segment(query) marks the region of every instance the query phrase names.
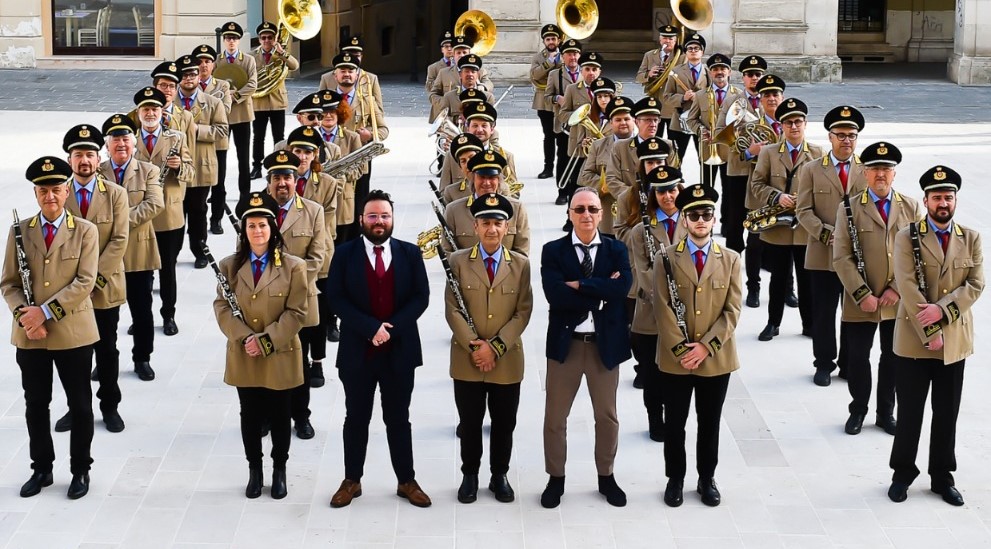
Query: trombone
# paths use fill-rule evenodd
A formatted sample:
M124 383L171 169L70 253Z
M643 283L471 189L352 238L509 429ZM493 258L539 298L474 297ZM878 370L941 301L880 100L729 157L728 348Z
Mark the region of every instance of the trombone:
M589 115L591 111L591 104L584 104L572 113L567 123L569 127L573 128L577 126L582 126L593 140L604 138L603 131L590 120ZM589 149L583 142L579 142L574 153L570 158L557 183L558 189L563 189L569 181L581 158L587 157Z

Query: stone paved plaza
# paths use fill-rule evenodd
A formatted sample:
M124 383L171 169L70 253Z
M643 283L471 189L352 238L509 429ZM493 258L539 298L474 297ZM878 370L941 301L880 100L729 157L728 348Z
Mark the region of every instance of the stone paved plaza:
M91 493L79 501L68 501L68 434L56 434L55 485L29 500L18 497L18 487L30 475L23 400L13 346L0 347L0 515L0 549L117 548L541 548L910 548L991 547L991 469L985 468L991 452L989 347L981 336L991 324L991 298L976 304L977 348L968 365L957 438L958 484L968 504L951 508L929 491L925 473L913 486L907 502L895 505L885 495L890 476L887 462L892 439L870 423L858 437L843 434L849 395L842 379L823 389L812 384L811 340L801 337L797 310L787 309L781 336L766 344L755 338L766 321L766 309L743 309L737 333L742 369L733 375L722 424L721 462L716 475L724 500L719 508L706 508L689 489L682 508L667 508L661 500L664 484L662 446L647 439L641 392L632 387L632 362L623 365L619 393L620 442L615 476L630 498L626 508L611 508L597 492L592 452L593 417L585 389L580 390L569 424L570 456L565 497L559 509L543 510L538 499L546 481L542 452L544 353L547 308L534 264L534 314L524 337L527 359L510 480L517 493L516 503L498 504L483 487L478 502L462 506L455 497L460 478L455 409L447 362L449 333L443 318L444 275L438 259L428 261L432 303L420 321L425 354L411 406L417 478L434 503L430 509L417 509L397 497L379 412L372 425L363 496L345 509L330 509L328 500L342 479L343 391L332 366L325 387L312 391L314 440L293 439L289 467L289 496L283 500L243 498L247 469L241 445L236 391L222 382L225 341L212 314L215 280L211 270L194 270L189 250L179 256L178 336L156 335L155 382L141 382L130 370L126 307L120 322L124 432L110 435L99 421L94 441ZM870 108L858 149L882 138L898 145L905 155L895 189L919 198L918 174L938 162L955 167L964 177L957 220L986 234L991 218L991 193L984 184L991 133L986 107L978 108L986 91L940 83L855 83L859 100L892 103L892 93L944 103L965 96L973 108L950 111L955 124L941 123L940 112L920 101L897 119ZM101 124L107 112L128 108L129 103L92 102L90 108L53 112L42 95L13 98L7 89L0 114L0 147L7 155L0 167L0 195L7 197L0 221L9 224L11 207L25 216L37 211L23 173L28 162L43 154L59 154L63 132L76 123ZM391 153L376 160L372 187L390 191L396 199L396 236L409 240L433 224L427 169L433 149L422 112L389 117ZM564 208L554 205L552 183L534 177L541 167L539 125L535 119L513 118L499 124L503 144L515 153L531 221L534 262L543 243L561 236ZM816 95L812 120L849 95L828 96L817 85L800 88ZM231 253L234 240L231 231L209 240L217 257ZM57 388L51 414L58 418L67 408ZM810 140L826 144L825 130L810 123ZM34 71L0 73L23 80ZM691 467L685 485L690 489L696 479ZM694 440L694 421L689 422L689 441ZM51 93L73 93L65 85ZM925 449L918 464L926 471ZM767 273L761 300L767 301ZM412 97L411 84L399 87ZM237 188L231 173L227 187Z

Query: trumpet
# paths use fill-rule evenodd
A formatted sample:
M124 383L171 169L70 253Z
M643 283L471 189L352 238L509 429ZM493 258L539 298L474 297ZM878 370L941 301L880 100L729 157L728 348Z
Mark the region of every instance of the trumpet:
M593 140L600 139L604 136L601 130L589 117L591 110L591 104L585 104L574 111L569 118L568 122L568 126L572 128L579 126L585 128L589 135ZM569 180L577 166L580 159L588 156L589 148L582 142L576 152L571 156L557 184L559 189L563 189Z

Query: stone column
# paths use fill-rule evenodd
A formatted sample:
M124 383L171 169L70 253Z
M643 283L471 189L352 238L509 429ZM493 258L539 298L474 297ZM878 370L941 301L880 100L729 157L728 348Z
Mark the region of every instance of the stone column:
M948 62L947 71L949 79L961 85L991 85L991 31L991 5L985 0L957 0L955 21L954 50Z
M492 52L485 56L483 63L497 87L501 88L511 83L519 85L528 82L530 57L541 47L539 31L543 21L553 22L553 2L549 2L550 8L541 19L541 8L543 3L532 0L471 0L469 9L480 9L492 17L497 27L497 43Z

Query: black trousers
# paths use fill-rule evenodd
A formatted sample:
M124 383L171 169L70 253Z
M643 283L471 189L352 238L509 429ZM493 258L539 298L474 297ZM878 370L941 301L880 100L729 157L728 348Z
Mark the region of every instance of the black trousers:
M294 422L300 422L308 420L312 414L309 408L310 398L310 383L312 371L311 361L321 361L326 358L327 334L327 321L329 317L329 309L323 288L327 279L325 278L317 281L320 292L317 297L319 308L319 321L317 325L302 328L299 333L302 351L304 383L292 390L292 418Z
M845 340L846 322L841 322L841 327L839 341L839 351L837 351L836 312L842 298L843 286L835 272L814 270L809 270L811 284L816 289L812 296L813 308L813 341L814 363L815 368L833 370L839 365L841 372L846 370L847 362L847 352Z
M721 173L722 188L721 197L721 229L727 247L739 253L744 253L745 247L743 221L745 220L746 212L745 202L748 180L748 176L727 176L724 169Z
M695 396L695 408L698 427L696 447L697 471L700 479L712 479L718 462L719 434L719 427L721 412L727 391L730 374L708 377L693 375L678 375L661 372L661 376L664 387L663 396L666 415L664 451L665 465L665 474L670 480L683 481L686 474L685 426L688 418L693 392Z
M779 245L763 242L764 250L764 259L770 268L771 274L769 292L768 315L768 325L781 326L785 301L791 290L792 268L794 268L799 304L799 310L803 332L812 330L814 321L814 300L810 273L804 266L807 246L801 245Z
M127 303L132 320L133 332L132 361L137 362L148 362L154 349L154 319L152 311L152 300L154 271L145 271L125 272Z
M490 439L490 471L492 475L503 475L508 472L513 446L513 434L516 426L521 383L500 384L454 380L454 393L461 429L460 443L461 471L465 474L478 474L483 450L482 431L486 408L488 409L491 422Z
M25 416L29 437L29 450L33 471L45 474L52 473L55 453L51 432L50 409L53 379L53 363L64 390L72 420L70 439L70 468L73 475L88 473L93 462L91 455L91 445L94 433L90 371L93 355L93 346L85 346L63 350L29 349L16 349L15 359L21 371L21 379L25 402Z
M765 243L759 238L759 234L747 231L746 246L744 255L746 275L746 284L748 291L759 291L760 285L760 274L763 264L763 256L765 247Z
M189 236L189 244L190 250L196 258L204 257L201 244L207 240L207 202L211 187L187 187L183 203L183 207L186 218L186 225Z
M564 187L560 192L570 200L571 197L578 188L578 178L586 160L583 156L576 159L576 160L570 176L566 182Z
M682 163L689 146L690 142L693 142L694 150L698 151L698 138L694 134L687 132L671 130L669 126L668 131L668 138L675 143L680 164ZM687 175L691 170L682 165L681 168L682 173ZM690 182L692 178L688 178Z
M251 122L244 122L230 125L231 142L237 150L238 180L238 187L240 195L245 195L249 193L251 184L250 173L250 158Z
M362 477L367 450L369 424L371 419L376 387L380 390L383 419L385 424L392 466L399 484L414 480L411 428L409 420L409 409L415 376L414 368L393 369L390 363L388 350L369 357L361 364L353 364L339 368L340 379L345 392L346 415L343 428L343 435L345 466L345 478L359 482Z
M554 167L555 157L556 136L554 130L554 115L553 111L537 110L537 114L540 121L543 135L543 149L544 169L548 169Z
M563 132L555 133L556 151L555 182L560 181L564 171L570 158L568 154L568 134ZM565 196L565 190L559 187L558 192L558 196Z
M265 142L267 126L270 123L272 130L273 143L277 143L285 139L284 135L286 114L284 109L282 110L255 111L255 118L252 123L253 137L253 168L260 168L265 156Z
M656 137L663 138L666 131L669 136L670 140L670 132L669 128L670 124L670 119L662 118L659 122L658 129L655 135Z
M226 200L226 176L227 150L217 150L218 176L217 184L211 187L209 199L210 207L210 223L218 222L225 217L225 211L224 207Z
M633 332L631 336L631 347L638 366L637 371L643 384L643 402L650 422L659 425L663 422L663 395L662 391L663 383L659 369L655 362L658 336L654 334L641 334Z
M119 352L117 348L117 332L119 321L120 306L116 306L105 309L94 309L100 340L93 345L99 386L96 395L100 402L100 408L103 413L116 411L121 400L121 392L118 384L119 368Z
M162 302L160 313L163 319L174 318L177 298L177 288L176 267L178 256L182 247L184 236L184 230L182 227L169 231L155 232L161 261L160 276L160 297Z
M931 487L938 490L955 485L952 472L956 470L955 447L956 426L961 398L965 361L948 364L936 359L915 359L897 356L896 389L898 408L897 427L889 464L893 471L892 481L911 484L920 472L915 463L927 397L932 386L932 418L930 440L928 472L931 478Z
M237 387L240 404L240 423L242 440L249 468L262 468L262 428L265 421L269 421L272 444L271 456L274 469L284 470L288 459L291 439L290 410L291 390L276 390L260 387Z
M852 400L848 408L849 413L867 414L872 386L872 376L870 358L875 332L880 324L880 336L881 352L878 366L877 403L876 412L878 416L888 416L893 414L895 402L895 356L893 352L893 336L895 319L878 322L848 322L846 332L846 347L848 351L848 387Z

